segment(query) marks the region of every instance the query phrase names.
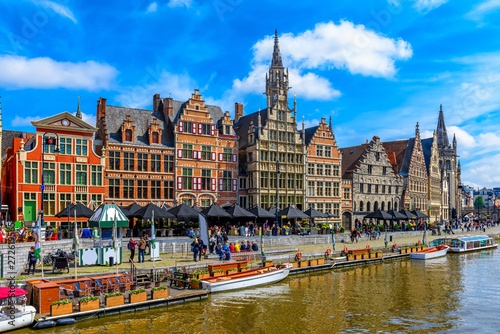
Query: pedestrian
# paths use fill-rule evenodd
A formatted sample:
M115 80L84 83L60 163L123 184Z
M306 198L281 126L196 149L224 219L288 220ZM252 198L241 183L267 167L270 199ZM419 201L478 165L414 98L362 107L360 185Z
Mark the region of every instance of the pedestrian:
M198 239L199 243L199 250L200 248L199 255L199 261L201 261L202 254L203 255L204 255L206 251L206 246L203 241L204 240L200 238Z
M209 253L212 254L214 253L215 246L217 245L217 239L214 234L212 234L209 241Z
M150 255L150 240L147 234L145 235L144 236L144 240L146 243L146 248L148 251L148 255Z
M221 262L224 258L224 254L221 243L218 243L215 248L215 253L219 255L219 260L221 260Z
M131 252L129 260L129 262L133 262L135 253L135 248L137 244L138 243L134 241L133 238L130 238L128 245L128 248Z
M198 239L196 239L192 242L191 247L191 249L194 254L194 261L197 262L198 253L200 252L200 248L199 246Z
M92 234L90 230L88 228L84 228L81 234L80 238L84 239L85 238L92 238Z
M141 263L141 262L144 263L145 257L146 242L142 236L138 244L139 251L138 258L138 262ZM142 257L142 262L141 260Z
M250 222L249 226L250 232L250 236L253 236L251 237L255 236L255 232L254 229L255 227L253 222Z
M28 270L28 274L29 276L31 267L33 267L33 276L35 273L35 271L37 259L34 253L35 248L32 245L28 254L28 263L29 265Z

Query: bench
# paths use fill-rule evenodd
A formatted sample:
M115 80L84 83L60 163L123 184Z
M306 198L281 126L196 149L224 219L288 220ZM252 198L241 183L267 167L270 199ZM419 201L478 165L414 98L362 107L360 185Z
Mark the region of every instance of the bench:
M170 284L171 288L174 284L177 287L181 286L184 288L183 289L191 287L191 283L190 279L193 278L193 274L184 273L174 272L172 276L171 278L170 276Z

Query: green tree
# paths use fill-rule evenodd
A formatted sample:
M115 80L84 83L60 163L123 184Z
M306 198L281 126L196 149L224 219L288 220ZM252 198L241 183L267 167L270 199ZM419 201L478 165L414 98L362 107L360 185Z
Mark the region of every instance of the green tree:
M485 207L485 202L484 204L483 197L481 196L477 196L474 201L474 207L479 210Z

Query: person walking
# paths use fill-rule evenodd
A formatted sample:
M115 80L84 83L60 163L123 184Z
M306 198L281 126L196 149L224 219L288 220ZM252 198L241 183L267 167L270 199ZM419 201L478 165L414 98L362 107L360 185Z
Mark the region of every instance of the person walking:
M150 240L148 235L146 235L148 234L144 235L144 240L146 243L146 248L148 251L148 255L150 255L150 250L151 252L150 245Z
M145 257L146 242L142 236L138 244L139 251L138 258L138 262L141 263L141 262L144 263ZM142 262L141 260L142 257Z
M33 267L33 276L35 273L35 271L37 259L34 253L35 248L32 245L28 254L28 263L29 265L28 270L28 274L29 276L31 267Z
M192 242L191 247L191 248L194 254L194 261L197 262L198 253L200 252L200 248L199 246L198 239L196 239Z
M128 245L128 248L131 252L129 260L129 262L133 262L135 253L135 248L137 244L138 243L134 241L133 238L130 238Z
M206 246L203 241L204 240L200 238L198 239L199 243L199 261L201 261L201 259L202 255L204 255L206 251Z

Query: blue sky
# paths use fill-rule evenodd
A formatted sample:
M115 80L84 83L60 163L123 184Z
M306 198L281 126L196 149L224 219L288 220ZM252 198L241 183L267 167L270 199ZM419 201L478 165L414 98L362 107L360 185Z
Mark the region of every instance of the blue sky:
M246 114L265 107L265 75L271 59L274 30L278 29L284 65L290 69L291 98L296 93L299 118L305 116L307 127L317 124L321 117L332 117L339 147L357 145L377 134L384 141L413 137L417 121L424 137L430 137L437 124L439 105L443 104L448 134L457 136L462 165L462 181L468 185L493 187L500 185L500 38L500 0L460 1L443 0L283 1L258 2L245 0L92 1L50 0L4 0L0 6L0 81L3 129L33 131L30 121L65 111L75 112L79 95L86 121L95 124L96 102L99 97L107 98L108 104L151 109L153 94L170 95L177 100L186 100L195 88L199 88L208 103L219 105L233 113L235 102L244 102Z

